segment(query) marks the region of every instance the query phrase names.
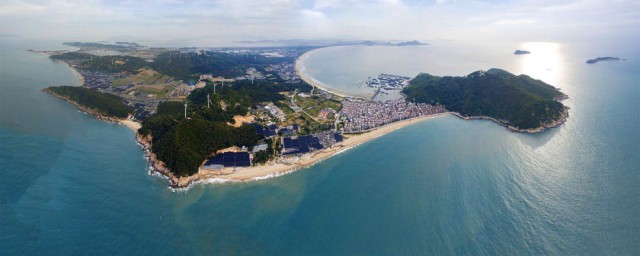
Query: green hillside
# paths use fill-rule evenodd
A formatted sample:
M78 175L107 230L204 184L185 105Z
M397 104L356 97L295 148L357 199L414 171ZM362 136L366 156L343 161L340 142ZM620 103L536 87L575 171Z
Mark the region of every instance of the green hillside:
M403 91L408 100L413 100L418 102L444 105L448 110L457 112L464 116L485 116L494 118L505 124L521 129L528 129L540 127L541 125L559 119L564 107L558 100L567 97L553 86L525 75L516 76L506 71L498 69L491 69L486 72L478 71L463 77L453 77L449 76L439 77L426 74L421 74L414 78Z
M190 119L184 119L184 102L161 102L155 115L144 120L139 131L142 135L152 135L152 150L161 161L177 176L188 176L196 173L200 165L211 153L223 148L234 146L243 146L252 147L262 138L253 126L246 125L236 128L225 124L233 121L233 115L245 115L253 107L262 102L287 100L280 92L297 90L307 92L311 90L311 86L304 84L252 84L247 81L240 81L228 86L218 86L215 95L211 85L193 91L188 97L188 107L187 114ZM207 107L207 94L211 100L210 107ZM221 101L225 102L226 108L222 110Z
M139 131L143 136L152 135L152 150L156 155L158 159L162 160L175 176L187 176L195 174L201 164L212 152L232 146L245 146L250 147L255 145L262 137L258 135L255 128L249 125L244 125L238 128L226 125L224 122L217 122L195 117L189 120L181 119L176 119L169 115L159 115L145 120L142 127Z
M129 114L133 113L133 109L122 102L122 98L111 94L103 93L90 89L82 87L70 86L60 86L56 87L49 87L45 89L45 91L69 100L94 111L102 115L106 116L122 118L126 118Z

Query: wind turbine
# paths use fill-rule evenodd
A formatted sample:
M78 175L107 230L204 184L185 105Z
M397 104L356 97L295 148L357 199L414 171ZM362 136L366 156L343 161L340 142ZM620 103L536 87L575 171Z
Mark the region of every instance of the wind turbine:
M184 114L185 120L187 117L187 102L185 102L184 107L185 107Z

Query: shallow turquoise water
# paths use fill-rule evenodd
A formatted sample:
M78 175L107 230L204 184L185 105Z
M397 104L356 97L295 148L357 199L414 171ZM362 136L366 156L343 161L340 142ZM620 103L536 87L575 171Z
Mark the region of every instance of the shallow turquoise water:
M488 121L464 121L451 116L441 117L401 129L306 169L278 178L246 184L197 185L185 193L170 192L164 179L147 175L145 159L131 132L125 127L101 122L79 112L67 104L38 90L52 84L77 84L72 72L42 55L26 52L26 48L61 48L53 43L10 42L3 45L0 55L0 169L4 174L0 180L0 255L58 254L230 254L269 255L346 254L350 255L483 254L525 254L632 255L640 251L640 116L639 53L625 54L629 61L582 65L585 56L578 52L569 52L561 59L563 74L540 77L552 81L570 96L571 117L565 125L541 134L529 135L512 133Z

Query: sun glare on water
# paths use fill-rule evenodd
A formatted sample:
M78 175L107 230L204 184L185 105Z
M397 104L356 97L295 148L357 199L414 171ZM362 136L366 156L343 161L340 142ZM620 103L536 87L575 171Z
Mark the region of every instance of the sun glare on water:
M530 54L522 55L518 67L519 69L517 73L522 74L526 74L536 79L539 79L556 87L560 87L559 85L563 79L564 69L563 64L564 58L561 44L550 42L528 42L520 45L519 49L532 52Z

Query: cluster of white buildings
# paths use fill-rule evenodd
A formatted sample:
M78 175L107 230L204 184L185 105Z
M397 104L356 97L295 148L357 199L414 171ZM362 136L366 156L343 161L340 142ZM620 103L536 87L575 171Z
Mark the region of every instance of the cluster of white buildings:
M284 112L278 107L272 103L271 102L264 106L264 109L268 111L271 115L277 118L281 121L286 121L286 117Z
M390 100L383 102L373 101L369 101L358 99L346 99L342 102L343 106L340 115L344 117L343 121L344 125L343 130L346 133L364 132L370 129L394 122L415 117L429 115L446 112L445 107L438 105L429 105L421 103L408 103L402 99Z
M290 62L284 62L279 64L273 65L271 65L268 67L264 69L269 72L273 72L277 73L280 77L280 78L284 80L288 83L297 83L301 81L295 70L295 66L294 63Z

